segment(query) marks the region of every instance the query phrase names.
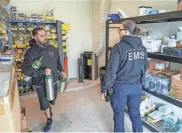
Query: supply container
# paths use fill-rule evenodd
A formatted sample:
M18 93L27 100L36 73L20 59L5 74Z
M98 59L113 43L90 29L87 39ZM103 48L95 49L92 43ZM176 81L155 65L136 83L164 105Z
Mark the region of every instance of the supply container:
M151 5L150 7L149 5L147 8L147 12L148 16L149 14L152 9Z
M140 6L139 9L139 16L148 15L148 8L145 6Z
M170 39L169 38L168 47L176 47L176 44L177 40L175 39Z
M159 52L161 47L162 41L160 40L142 40L144 46L147 50L147 52Z
M149 13L150 15L157 14L160 12L157 10L151 10Z
M120 18L119 14L108 14L107 16L107 20L119 20Z

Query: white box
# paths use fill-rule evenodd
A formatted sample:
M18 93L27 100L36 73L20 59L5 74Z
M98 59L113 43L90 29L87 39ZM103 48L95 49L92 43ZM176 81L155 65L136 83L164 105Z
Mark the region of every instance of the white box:
M160 40L142 40L144 46L147 50L147 52L159 52L161 47L162 41Z
M176 41L179 41L175 39L169 39L168 46L169 47L176 47Z

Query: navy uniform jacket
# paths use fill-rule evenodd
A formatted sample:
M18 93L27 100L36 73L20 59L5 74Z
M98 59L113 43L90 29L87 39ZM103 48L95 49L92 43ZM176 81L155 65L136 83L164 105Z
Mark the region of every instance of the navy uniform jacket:
M103 93L107 92L107 90L112 88L115 83L134 83L140 81L141 79L142 74L147 70L147 52L145 47L143 46L141 38L132 36L124 36L119 43L118 43L112 48L110 57L109 62L107 65L107 68L106 73L104 78L104 82L103 82L101 91Z

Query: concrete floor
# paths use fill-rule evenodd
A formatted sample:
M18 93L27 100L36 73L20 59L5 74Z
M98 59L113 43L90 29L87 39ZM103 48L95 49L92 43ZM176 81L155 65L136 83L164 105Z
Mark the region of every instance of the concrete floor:
M57 99L56 106L53 107L53 121L54 119L53 126L51 132L112 132L113 130L113 122L112 118L113 116L111 108L109 103L107 103L101 99L100 86L95 86L97 87L89 88L77 91L65 93L61 95L59 95ZM38 99L36 95L32 95L34 96L29 96L29 98L23 99L21 99L21 104L26 107L26 115L28 123L28 127L32 129L34 133L35 132L41 132L43 128L46 121L46 119L43 113L39 110L39 106ZM127 115L126 114L125 124L126 130L127 132L131 132L131 124L129 119ZM144 128L144 132L148 132L148 130Z

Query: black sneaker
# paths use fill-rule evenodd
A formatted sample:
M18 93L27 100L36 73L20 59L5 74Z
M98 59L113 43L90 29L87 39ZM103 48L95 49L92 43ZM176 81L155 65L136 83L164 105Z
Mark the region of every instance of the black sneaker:
M50 115L51 119L53 115L52 111L52 108L50 106Z
M51 117L50 119L48 119L45 127L44 128L44 132L49 132L52 126L53 121L52 121Z

